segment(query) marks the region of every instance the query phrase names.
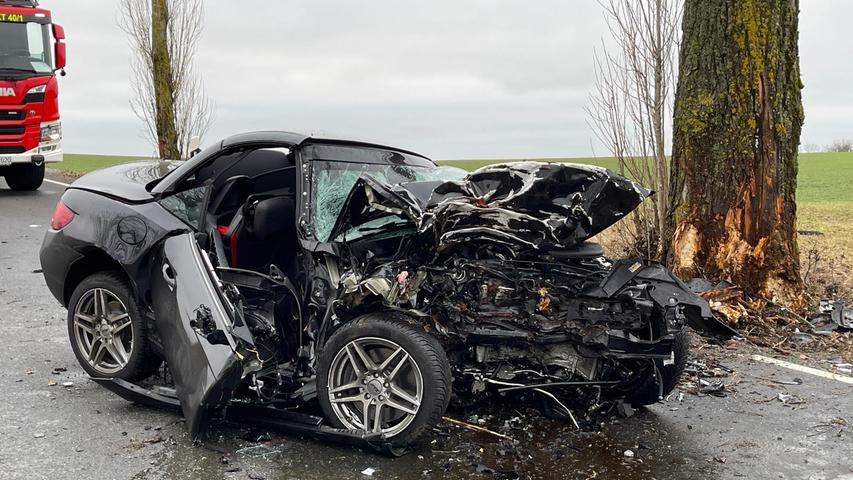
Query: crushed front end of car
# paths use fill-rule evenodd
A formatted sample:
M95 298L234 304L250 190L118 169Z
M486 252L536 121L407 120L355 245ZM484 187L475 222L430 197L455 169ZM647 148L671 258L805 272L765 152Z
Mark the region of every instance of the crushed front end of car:
M389 186L367 176L359 180L349 195L332 236L345 245L340 268L340 300L349 316L385 309L399 310L422 323L442 341L453 369L455 398L464 404L506 393L544 400L548 411L578 424L621 401L636 405L653 404L675 387L687 357L687 326L704 330L720 328L706 303L660 264L639 260L610 261L599 245L587 241L629 214L652 193L639 185L608 170L591 166L531 162L489 166L455 181L414 183Z

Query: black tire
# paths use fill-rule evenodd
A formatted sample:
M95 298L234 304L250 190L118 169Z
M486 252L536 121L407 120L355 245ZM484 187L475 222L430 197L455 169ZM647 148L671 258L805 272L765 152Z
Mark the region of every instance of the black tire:
M406 428L387 440L395 447L406 447L415 444L423 434L431 430L441 419L450 401L452 384L452 376L450 366L444 350L439 341L433 336L426 332L423 326L406 316L392 312L376 312L355 319L341 327L330 337L319 356L317 373L319 402L328 421L337 428L346 428L334 412L329 395L329 374L333 360L350 342L362 338L381 338L395 343L404 349L415 363L423 378L423 394L420 405L414 418Z
M147 378L158 371L162 361L151 349L147 323L142 315L127 280L120 274L113 272L100 272L92 275L84 279L75 289L69 302L67 321L69 338L74 354L81 366L90 376L100 378L117 378L131 382L135 382ZM129 318L133 337L132 347L126 365L118 371L107 373L98 370L89 362L87 353L83 351L75 332L75 313L80 302L86 295L95 289L103 289L118 298L124 305Z
M10 188L15 191L33 191L38 189L42 185L46 167L42 164L37 166L33 164L27 164L25 165L14 165L10 166L5 175L6 182Z
M666 398L675 388L678 384L685 368L689 351L690 339L689 332L686 328L676 335L673 344L674 364L664 366L662 360L654 360L663 380L662 398ZM636 389L626 397L626 401L636 407L652 405L660 401L661 389L653 372L649 372L640 380Z

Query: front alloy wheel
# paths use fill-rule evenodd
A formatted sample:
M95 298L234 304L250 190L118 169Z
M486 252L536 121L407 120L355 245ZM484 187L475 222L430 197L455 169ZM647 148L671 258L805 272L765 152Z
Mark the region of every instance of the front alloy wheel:
M405 447L414 443L439 422L450 400L452 378L449 364L443 348L436 338L426 332L422 325L396 312L376 312L349 321L332 334L319 355L317 373L319 401L327 420L336 427L383 436L392 446Z
M389 437L396 435L410 425L417 415L423 395L423 376L418 366L405 349L392 341L380 338L367 337L353 340L337 353L329 372L328 393L333 412L348 430L362 430L372 433L382 433Z

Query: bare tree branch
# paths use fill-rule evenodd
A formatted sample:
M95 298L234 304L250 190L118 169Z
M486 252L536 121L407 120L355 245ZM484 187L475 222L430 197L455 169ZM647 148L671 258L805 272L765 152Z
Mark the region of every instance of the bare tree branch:
M190 154L190 142L193 137L203 137L212 125L215 107L211 99L207 96L202 79L195 67L195 58L203 27L204 9L202 0L167 0L169 13L167 28L167 46L170 58L170 78L168 84L174 106L174 121L177 132L177 146L184 158ZM134 53L131 65L133 94L130 103L135 114L143 124L141 134L152 146L155 152L161 144L156 128L157 108L153 70L153 51L151 25L152 0L121 0L119 7L118 24L127 35L129 44Z
M677 54L680 30L681 4L680 0L600 0L613 44L609 49L605 43L594 54L595 76L595 90L591 92L586 110L589 124L598 138L617 160L621 172L654 189L658 194L652 198L650 206L638 209L629 225L620 227L627 247L650 258L660 255L660 232L665 231L665 223L670 217L666 212L669 183L669 165L666 153L666 128L672 112L674 100L673 89L677 72Z

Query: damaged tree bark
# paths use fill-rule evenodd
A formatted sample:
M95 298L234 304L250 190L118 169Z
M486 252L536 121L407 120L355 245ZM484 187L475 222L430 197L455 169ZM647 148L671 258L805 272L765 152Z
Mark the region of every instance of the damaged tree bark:
M750 292L795 308L803 304L796 232L796 206L797 152L803 119L798 47L799 0L687 0L684 12L679 81L676 94L670 204L672 223L668 237L672 239L667 257L674 271L682 277L697 276L729 280Z

